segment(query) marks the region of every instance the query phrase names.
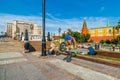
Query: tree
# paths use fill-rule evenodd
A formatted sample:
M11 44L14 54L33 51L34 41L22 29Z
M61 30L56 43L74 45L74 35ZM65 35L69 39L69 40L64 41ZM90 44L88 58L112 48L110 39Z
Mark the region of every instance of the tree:
M103 40L101 40L100 43L103 44L106 42Z
M83 35L85 39L85 42L89 42L88 41L90 37L90 34L85 34L87 35Z
M105 42L106 44L110 44L112 42L110 40L106 40Z
M117 43L118 45L118 40L117 39L113 39L112 38L111 43L116 45Z
M115 28L119 33L120 25L120 21L119 19L118 24Z
M118 35L116 39L117 43L120 44L120 35Z
M83 35L78 32L71 32L71 36L73 36L75 38L76 42L81 43L85 42L85 39Z

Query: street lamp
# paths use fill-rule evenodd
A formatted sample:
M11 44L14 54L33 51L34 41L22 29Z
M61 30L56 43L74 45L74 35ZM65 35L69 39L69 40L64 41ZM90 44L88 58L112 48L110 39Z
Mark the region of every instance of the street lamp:
M60 37L61 28L58 28L59 35Z
M25 29L25 36L24 40L27 41L28 41L28 31L29 30Z
M59 42L60 40L60 36L61 28L58 28L59 36Z
M32 34L33 25L31 23L30 27L31 31L30 33Z
M42 24L43 30L42 43L42 52L41 56L47 56L46 51L46 45L45 32L45 0L42 0Z

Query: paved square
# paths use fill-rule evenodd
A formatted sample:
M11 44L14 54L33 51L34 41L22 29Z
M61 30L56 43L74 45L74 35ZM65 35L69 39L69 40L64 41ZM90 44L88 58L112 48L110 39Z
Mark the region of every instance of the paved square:
M68 63L68 62L61 60L65 57L64 55L54 56L45 56L47 57L40 56L40 52L35 52L26 54L18 52L6 52L4 53L0 53L0 80L120 80L120 69L118 68L113 67L88 61L83 60L74 58L73 59L72 61Z

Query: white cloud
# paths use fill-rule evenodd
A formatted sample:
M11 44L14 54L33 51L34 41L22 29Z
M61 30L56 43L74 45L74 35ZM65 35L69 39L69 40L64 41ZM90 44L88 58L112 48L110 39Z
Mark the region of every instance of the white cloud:
M80 31L82 29L83 23L83 19L86 18L87 24L87 26L90 30L90 28L103 27L107 25L107 23L108 19L110 23L108 24L113 25L117 24L117 22L119 18L120 17L108 17L110 18L103 17L84 17L76 18L66 19L62 18L64 19L57 18L52 15L48 13L46 15L46 34L49 30L49 32L56 33L58 36L58 31L57 31L59 27L62 29L62 33L64 30L68 30L66 29L71 28L76 31ZM39 25L42 25L42 17L40 16L26 16L18 15L4 14L0 14L0 31L5 29L5 24L8 22L13 22L15 20L19 20L31 22L36 23Z

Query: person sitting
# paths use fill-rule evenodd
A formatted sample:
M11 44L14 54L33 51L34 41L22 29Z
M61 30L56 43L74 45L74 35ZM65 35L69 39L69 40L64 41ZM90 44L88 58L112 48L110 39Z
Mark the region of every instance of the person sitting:
M55 57L57 54L57 44L56 46L55 42L51 42L51 46L50 44L51 48L49 50L48 54L51 55L53 55L53 53Z
M25 41L24 48L24 53L29 53L30 51L30 43L29 42L25 40L24 43Z
M91 55L95 55L95 51L93 47L89 44L88 45L88 54Z

